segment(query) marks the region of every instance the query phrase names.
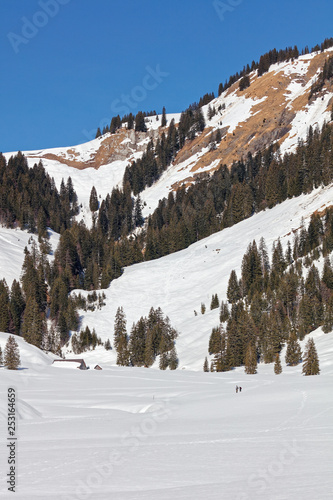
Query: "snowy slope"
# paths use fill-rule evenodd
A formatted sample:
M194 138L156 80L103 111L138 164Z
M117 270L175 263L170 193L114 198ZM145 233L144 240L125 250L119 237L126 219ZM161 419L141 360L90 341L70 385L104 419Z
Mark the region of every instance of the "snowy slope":
M280 236L282 244L286 246L288 240L293 243L293 230L300 228L302 216L306 226L313 211L332 205L333 196L333 185L315 190L310 194L288 200L272 209L261 212L252 217L196 243L184 250L154 261L146 262L126 268L123 275L118 279L113 281L106 291L106 306L93 312L82 312L82 327L88 326L95 329L97 334L102 340L113 339L113 324L117 306L123 306L127 319L129 332L133 322L138 320L142 315L147 315L151 307L161 307L164 313L170 317L171 323L180 333L177 343L177 349L180 360L180 368L201 370L204 358L207 354L209 336L213 327L219 325L219 309L209 310L212 294L218 293L219 300L226 300L226 293L229 276L232 269L236 270L239 277L243 254L254 238L259 244L260 237L264 237L270 254L273 242ZM115 351L106 351L101 347L84 355L89 363L116 362ZM205 303L207 310L204 316L200 312L200 302ZM195 317L194 310L199 314Z
M59 359L59 357L51 353L47 353L42 351L36 347L26 342L22 337L14 336L17 342L20 353L20 358L21 362L20 369L29 369L38 370L38 367L44 367L52 364L54 359ZM10 334L6 333L0 332L0 346L4 354L4 352L6 343Z
M141 368L103 367L102 371L83 371L57 368L45 361L45 354L35 355L35 349L30 346L25 352L20 341L21 357L31 356L27 350L33 351L34 362L27 369L13 372L0 368L1 419L0 448L0 496L5 500L15 497L20 500L110 500L171 500L200 500L204 498L211 500L296 500L331 499L333 482L330 470L333 457L332 435L333 405L332 375L333 371L332 334L325 335L318 331L314 335L321 364L321 375L314 377L301 376L301 366L284 368L280 376L273 375L273 365L260 365L257 375L245 375L242 368L224 373L208 373L177 370L162 372ZM18 475L16 493L8 492L6 481L7 465L6 396L8 387L15 387L17 396L17 469ZM244 388L241 393L235 394L236 383ZM0 343L4 341L5 334L0 334Z
M33 240L38 244L38 239L36 235L17 229L9 229L0 225L0 279L6 279L7 284L10 288L14 279L19 280L24 260L24 247L31 248L31 243ZM53 254L57 247L60 236L49 228L48 232L49 236L49 242L51 246L51 252L50 259L53 259Z

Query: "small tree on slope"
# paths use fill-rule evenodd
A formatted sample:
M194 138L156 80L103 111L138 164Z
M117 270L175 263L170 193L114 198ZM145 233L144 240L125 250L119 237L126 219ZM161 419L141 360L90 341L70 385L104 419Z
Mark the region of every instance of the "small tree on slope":
M249 343L246 351L245 358L245 373L250 374L256 374L257 372L257 361L256 350L252 343Z
M3 355L2 350L0 345L0 366L3 365Z
M281 374L282 372L282 367L279 354L276 354L276 359L274 365L274 373L277 374Z
M301 348L297 338L296 334L293 330L289 337L286 353L285 360L287 364L291 366L295 366L300 362L302 354L301 352Z
M203 371L205 372L209 372L209 365L207 357L205 357L205 359L203 367Z
M128 366L129 362L128 339L126 327L126 318L122 307L118 307L115 318L114 331L114 344L117 354L117 365L124 366Z
M8 338L5 348L4 364L7 369L12 370L17 370L17 369L20 364L20 358L18 345L14 337L15 336L10 335Z
M302 373L305 375L318 375L320 372L318 355L313 338L309 338L305 347L304 357L304 361L302 369Z

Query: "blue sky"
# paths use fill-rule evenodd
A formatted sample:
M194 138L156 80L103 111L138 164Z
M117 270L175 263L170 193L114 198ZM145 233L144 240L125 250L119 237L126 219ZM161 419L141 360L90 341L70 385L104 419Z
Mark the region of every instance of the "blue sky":
M1 66L0 89L0 151L26 150L78 144L93 138L97 127L109 123L113 115L127 111L154 110L160 113L164 105L168 112L180 112L207 92L217 92L218 84L253 60L258 60L261 54L275 47L279 49L291 45L311 47L332 36L333 0L308 0L268 2L264 0L169 0L165 2L153 0L0 0L0 58Z

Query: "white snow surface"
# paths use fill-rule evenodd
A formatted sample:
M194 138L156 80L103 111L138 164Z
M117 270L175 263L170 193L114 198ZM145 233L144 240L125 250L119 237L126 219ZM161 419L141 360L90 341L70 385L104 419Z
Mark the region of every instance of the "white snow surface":
M301 376L301 365L286 368L282 352L283 373L277 376L273 372L273 365L259 365L257 375L245 375L243 367L224 373L206 373L183 370L159 372L149 369L102 366L102 371L67 370L56 368L50 356L18 339L22 362L20 371L10 371L0 368L0 470L0 494L2 499L37 500L110 500L200 500L204 498L211 500L297 500L331 500L333 483L331 471L333 448L332 334L323 334L320 329L313 333L320 361L321 375L311 377ZM16 493L9 492L6 475L9 471L7 441L7 390L13 386L16 390ZM0 344L3 348L8 335L0 332ZM235 394L235 385L242 386L242 393Z

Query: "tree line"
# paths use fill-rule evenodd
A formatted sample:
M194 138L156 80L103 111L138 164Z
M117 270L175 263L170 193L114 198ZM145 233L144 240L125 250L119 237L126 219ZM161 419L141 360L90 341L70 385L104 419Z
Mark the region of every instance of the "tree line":
M225 371L235 366L245 365L248 373L255 373L258 360L268 363L277 362L282 348L287 343L286 363L295 366L303 359L298 341L320 326L326 334L333 329L333 270L330 256L333 250L333 210L331 206L322 214L314 213L307 228L302 225L301 229L295 233L293 245L288 241L285 252L279 239L274 243L270 260L264 239L257 245L255 240L250 244L242 259L241 274L239 279L234 269L230 274L227 291L227 303L222 302L220 308L220 326L213 329L209 340L208 353L214 356L212 370ZM324 260L321 276L315 263L320 258ZM312 357L314 350L310 341Z
M164 316L161 308L151 308L148 317L142 317L135 323L133 323L130 334L127 333L126 320L126 316L122 307L118 307L115 318L114 327L114 345L117 355L117 365L122 366L128 366L149 367L153 365L158 355L159 357L159 368L162 370L169 368L174 371L178 365L178 359L175 344L175 340L178 335L177 331L171 326L169 318Z

